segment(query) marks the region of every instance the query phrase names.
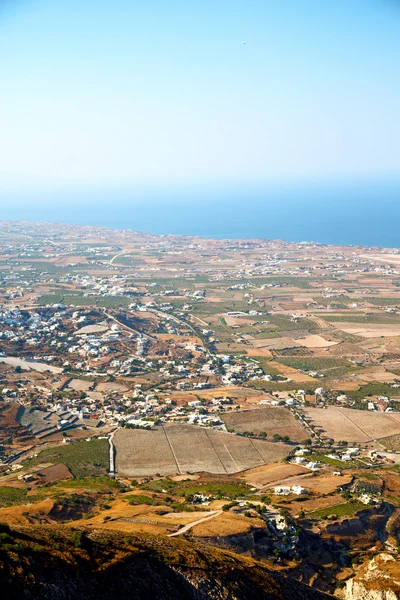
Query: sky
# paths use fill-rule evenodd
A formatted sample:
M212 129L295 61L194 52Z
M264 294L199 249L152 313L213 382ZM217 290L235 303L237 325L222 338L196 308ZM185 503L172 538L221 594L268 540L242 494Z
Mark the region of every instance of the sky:
M155 0L0 0L0 188L104 185L149 186L246 184L266 181L396 177L400 175L400 8L399 0Z

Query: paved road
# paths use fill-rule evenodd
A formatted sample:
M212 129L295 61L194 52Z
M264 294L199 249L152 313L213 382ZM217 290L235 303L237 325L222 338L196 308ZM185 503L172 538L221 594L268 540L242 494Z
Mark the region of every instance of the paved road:
M132 327L127 325L119 320L119 319L111 314L107 311L107 308L103 308L103 311L106 315L109 318L119 325L121 327L127 330L136 334L139 334L148 339L155 341L157 340L157 338Z
M168 535L167 537L175 537L183 534L190 530L193 527L204 522L214 518L222 514L223 510L219 510L215 511L211 514L207 516L192 522L185 526L180 529L176 532Z

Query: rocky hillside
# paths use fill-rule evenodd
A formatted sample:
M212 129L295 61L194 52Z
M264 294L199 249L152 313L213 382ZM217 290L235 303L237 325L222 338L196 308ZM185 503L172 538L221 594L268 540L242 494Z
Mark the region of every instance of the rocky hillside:
M231 553L164 537L141 534L127 537L99 530L88 533L83 529L57 528L50 526L9 528L0 524L0 581L3 597L12 600L34 600L100 600L123 599L192 600L324 600L327 596L294 580L290 579L252 559L237 556Z
M344 596L345 600L398 600L400 597L400 563L391 555L386 553L382 553L364 564L355 577L347 581Z

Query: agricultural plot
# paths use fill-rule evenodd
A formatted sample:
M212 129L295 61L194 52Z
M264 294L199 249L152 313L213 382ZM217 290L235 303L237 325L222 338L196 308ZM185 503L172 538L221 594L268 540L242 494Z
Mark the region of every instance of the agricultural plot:
M121 429L116 433L113 439L115 448L116 460L116 469L119 475L142 475L157 474L164 475L175 474L180 472L166 435L163 428L158 428L151 431L136 429L138 430Z
M151 430L141 430L121 429L114 436L117 474L130 477L152 475L171 475L196 472L207 472L217 474L226 474L239 472L251 468L274 462L287 456L291 447L281 443L271 443L260 440L255 440L193 426L180 424L166 424L165 426Z
M332 438L336 441L345 440L351 443L364 443L394 435L400 433L400 414L377 413L373 412L334 407L330 407L323 409L309 407L305 409L305 414L313 425L317 426L324 437Z
M247 471L243 476L246 483L252 486L260 488L280 482L288 478L292 478L299 475L301 476L310 472L306 469L300 466L292 464L287 464L275 463L277 464L272 464L255 468ZM304 484L301 478L297 483Z
M394 434L396 435L388 436L388 437L381 440L381 444L385 447L386 450L392 452L396 452L400 451L400 434Z
M400 335L400 324L387 324L387 322L381 324L371 323L365 324L365 325L354 322L344 322L342 323L333 323L334 326L347 333L365 338L395 337Z
M228 429L232 429L237 433L249 432L257 434L265 431L270 440L274 435L289 436L290 439L297 442L304 440L307 436L306 432L303 428L296 420L288 409L281 407L267 407L246 411L242 411L223 415L224 421Z
M64 464L76 478L107 474L108 467L108 441L105 439L94 439L89 441L84 440L45 449L39 452L37 456L26 459L23 464L26 468L47 463Z

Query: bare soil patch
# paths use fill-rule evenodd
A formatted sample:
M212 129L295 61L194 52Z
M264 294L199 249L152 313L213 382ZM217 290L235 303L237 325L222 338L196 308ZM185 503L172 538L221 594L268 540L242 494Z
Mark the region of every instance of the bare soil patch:
M301 475L309 472L308 470L300 466L282 463L276 463L274 464L266 465L246 471L242 476L247 483L255 487L263 487L291 476Z
M246 411L240 411L233 413L225 413L222 417L228 429L233 429L236 433L251 432L258 434L265 431L270 440L275 434L283 436L288 436L291 440L300 442L307 437L306 432L300 424L296 420L289 410L283 407L266 407L264 408L257 408Z
M322 429L322 435L332 438L336 441L345 440L349 442L362 443L400 433L400 415L384 413L378 413L334 407L329 407L326 409L322 409L311 407L306 407L305 412L312 423Z
M126 477L153 475L180 475L187 473L204 472L218 474L236 473L257 466L274 462L287 456L292 447L282 443L271 443L260 440L253 440L235 435L194 426L179 424L168 424L149 431L145 430L119 430L114 437L116 452L116 466L118 474Z
M317 335L312 335L302 338L296 338L296 341L302 345L308 348L323 348L337 345L337 342L328 341L321 336Z

